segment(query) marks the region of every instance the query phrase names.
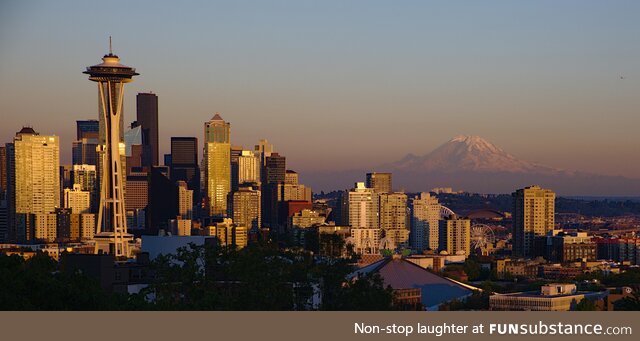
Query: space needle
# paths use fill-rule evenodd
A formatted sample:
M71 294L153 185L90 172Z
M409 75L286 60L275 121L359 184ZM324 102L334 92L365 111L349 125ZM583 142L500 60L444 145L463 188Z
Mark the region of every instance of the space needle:
M124 84L133 81L133 76L139 75L134 68L121 64L118 56L113 54L110 37L109 46L109 53L102 58L102 63L88 67L83 73L88 74L90 80L98 83L99 93L99 106L100 118L104 126L101 132L104 136L100 150L100 176L101 180L100 201L96 234L94 235L96 253L110 253L117 257L131 257L129 244L134 238L127 231L123 185L123 166L119 144L121 140L120 127L124 94Z

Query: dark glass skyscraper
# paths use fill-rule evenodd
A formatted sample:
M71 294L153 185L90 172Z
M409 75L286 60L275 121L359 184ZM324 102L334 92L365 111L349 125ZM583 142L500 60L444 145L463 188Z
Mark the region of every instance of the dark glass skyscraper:
M187 184L189 189L194 191L194 203L199 203L200 199L200 169L198 163L198 141L196 137L171 137L171 162L170 173L171 179L174 183L178 181L185 181Z
M136 98L137 102L137 121L142 127L143 158L143 167L159 166L159 139L158 116L158 96L152 93L138 93Z
M84 138L93 138L97 139L99 136L99 120L77 120L77 140L80 140Z

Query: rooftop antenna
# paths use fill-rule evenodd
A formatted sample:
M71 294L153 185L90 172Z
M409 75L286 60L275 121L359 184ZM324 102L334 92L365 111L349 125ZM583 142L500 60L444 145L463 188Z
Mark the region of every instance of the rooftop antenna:
M112 38L113 37L109 36L109 53L111 56L112 52Z

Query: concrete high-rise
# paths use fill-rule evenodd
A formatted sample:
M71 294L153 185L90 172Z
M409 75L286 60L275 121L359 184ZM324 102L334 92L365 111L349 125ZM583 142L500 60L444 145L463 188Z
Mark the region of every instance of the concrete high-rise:
M411 247L415 250L419 252L430 249L436 251L439 246L438 240L439 234L440 205L437 198L429 195L429 193L424 192L412 199L411 220Z
M470 234L471 224L470 220L453 215L445 219L439 221L439 246L438 251L445 251L450 255L464 254L468 257L471 253Z
M381 229L407 229L407 197L406 193L397 192L393 193L379 193L379 225Z
M238 182L240 186L246 183L252 183L260 186L261 182L261 168L260 159L258 154L252 151L248 150L243 150L241 154L238 158Z
M9 240L13 242L31 242L34 235L28 231L25 225L20 226L19 221L28 221L27 214L41 214L53 212L60 204L59 142L58 136L40 135L31 128L23 128L15 137L13 143L7 144L8 170L8 197L10 205L9 212ZM16 217L23 214L21 218Z
M64 190L64 208L70 208L72 214L77 214L90 213L91 203L91 192L82 190L82 186L78 184L74 184L72 189L68 188Z
M142 163L144 167L159 166L159 129L158 106L158 95L151 93L138 93L136 97L137 115L137 123L141 125L142 129L143 159Z
M392 192L392 173L384 173L375 172L371 173L366 173L366 187L372 189L378 193L388 193Z
M227 212L227 197L231 189L230 142L230 123L225 122L217 112L212 119L204 124L205 143L203 157L203 166L205 182L205 192L209 216L224 216Z
M261 227L261 192L249 186L240 186L240 188L232 194L232 211L233 221L240 226L246 226L249 231L258 231Z
M538 236L544 236L548 232L554 229L555 222L554 218L555 212L555 193L551 190L542 188L538 186L530 186L516 191L512 193L513 209L512 217L513 221L513 253L515 256L528 257L532 257L534 237Z
M348 221L350 226L355 229L359 228L364 229L379 229L379 203L378 194L373 189L365 187L364 182L358 182L353 189L348 192Z
M90 80L98 83L99 95L100 142L103 146L101 152L102 160L100 164L101 202L98 215L98 233L93 237L96 241L96 252L107 252L119 257L130 257L129 242L134 239L127 231L124 196L125 169L124 142L124 128L122 111L124 95L124 84L132 81L133 76L138 75L133 68L121 64L118 56L113 54L110 49L109 53L102 58L102 63L87 68L83 73L88 74Z

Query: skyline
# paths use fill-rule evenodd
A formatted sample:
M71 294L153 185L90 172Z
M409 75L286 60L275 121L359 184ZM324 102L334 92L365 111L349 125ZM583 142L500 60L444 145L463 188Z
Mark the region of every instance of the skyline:
M137 2L128 7L121 26L104 33L99 29L76 30L74 24L84 24L89 18L89 4L62 3L34 5L2 4L1 25L12 26L0 33L4 48L0 52L0 109L5 119L0 131L1 143L9 142L24 124L31 124L39 133L60 135L61 163L70 163L75 119L98 119L94 88L88 87L81 71L107 52L108 35L114 36L114 51L126 65L134 65L141 74L125 96L125 126L135 119L135 93L151 91L159 96L161 155L169 152L170 136L196 136L202 149L202 124L219 111L231 125L231 144L251 148L260 138L267 138L305 179L305 172L370 168L397 160L409 153L423 155L455 136L463 134L484 136L518 158L559 168L639 178L640 160L635 129L640 121L637 116L640 70L638 66L640 26L632 20L634 2L618 2L616 6L594 3L531 4L483 5L422 4L407 2L391 7L377 2L360 8L356 4L283 2L250 6L221 4L175 13L164 3L144 6ZM532 127L546 136L542 140L526 138ZM174 14L184 26L163 25ZM62 86L54 86L47 79L57 79ZM115 14L107 8L102 19ZM200 38L192 32L213 33ZM185 25L185 16L196 15ZM217 21L205 16L212 12Z

